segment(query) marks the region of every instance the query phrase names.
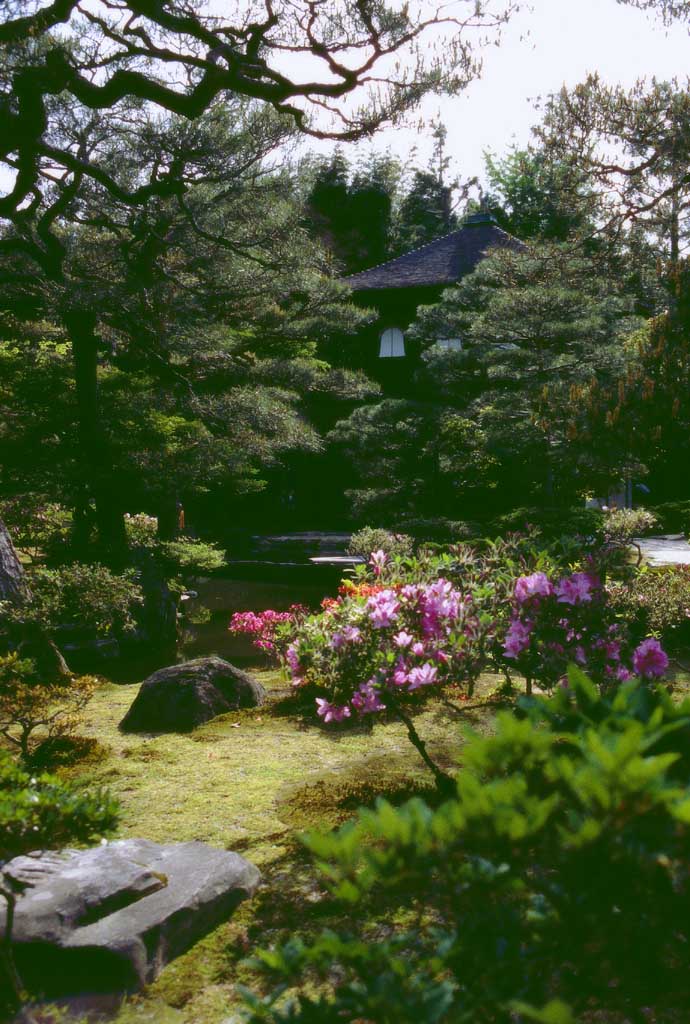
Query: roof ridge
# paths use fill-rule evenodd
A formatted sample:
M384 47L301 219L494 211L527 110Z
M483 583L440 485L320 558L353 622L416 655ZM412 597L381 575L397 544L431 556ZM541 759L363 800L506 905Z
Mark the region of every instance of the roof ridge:
M464 229L464 225L446 234L413 249L408 250L398 256L394 257L350 275L347 275L344 280L362 275L385 266L396 261L404 258L409 255L420 252L424 249L436 244Z
M346 282L352 279L374 271L412 255L441 242L448 238L465 230L468 226L464 224L459 227L423 245L413 249L408 250L404 253L362 270L345 276L342 280ZM493 223L492 228L509 238L513 237L498 225Z

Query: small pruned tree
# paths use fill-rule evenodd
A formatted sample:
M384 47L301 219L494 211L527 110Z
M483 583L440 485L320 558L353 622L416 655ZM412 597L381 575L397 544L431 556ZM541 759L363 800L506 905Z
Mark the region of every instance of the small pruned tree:
M72 734L80 722L82 711L93 696L97 680L90 676L76 677L61 677L57 680L47 681L37 674L35 663L14 653L0 658L0 733L11 746L18 750L23 760L27 763L43 743Z

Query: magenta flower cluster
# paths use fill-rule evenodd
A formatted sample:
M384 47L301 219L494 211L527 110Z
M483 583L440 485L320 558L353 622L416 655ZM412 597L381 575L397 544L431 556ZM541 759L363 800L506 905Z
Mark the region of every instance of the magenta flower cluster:
M663 675L669 661L657 640L649 637L631 652L622 626L616 622L608 605L606 592L596 575L577 571L554 581L542 572L536 572L516 580L512 613L503 644L503 657L514 664L529 679L536 680L541 687L549 688L565 678L568 664L573 662L579 665L601 686L609 686L626 680L635 674L649 679Z
M271 609L259 612L238 612L233 614L228 629L233 635L246 635L252 637L253 645L258 649L274 657L278 657L280 653L279 637L285 627L293 626L307 614L308 610L302 605L294 604L286 611L279 612Z
M295 687L312 686L324 693L315 698L318 716L328 723L381 712L389 707L450 682L460 682L480 671L479 642L481 627L470 599L462 595L448 580L440 579L430 584L414 584L384 587L367 596L345 596L327 607L323 613L304 620L287 652L285 660Z

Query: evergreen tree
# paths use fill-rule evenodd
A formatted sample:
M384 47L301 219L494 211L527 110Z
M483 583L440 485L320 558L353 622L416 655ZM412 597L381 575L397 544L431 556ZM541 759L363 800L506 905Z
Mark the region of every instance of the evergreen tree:
M496 249L474 272L444 294L437 306L421 307L415 333L429 344L439 337L462 337L464 352L444 354L465 374L466 415L486 437L487 451L495 460L498 490L516 506L549 501L567 501L588 490L603 477L615 480L620 474L620 464L609 451L602 453L577 443L580 388L595 378L602 382L618 380L626 364L621 339L630 330L632 301L616 284L601 278L592 262L563 244L539 243L525 249Z
M533 149L521 150L514 146L502 160L487 154L486 160L487 176L492 191L487 203L500 226L509 233L522 240L535 239L563 241L590 227L596 201L591 191L587 194L584 183L576 168L566 163L554 164L543 151Z

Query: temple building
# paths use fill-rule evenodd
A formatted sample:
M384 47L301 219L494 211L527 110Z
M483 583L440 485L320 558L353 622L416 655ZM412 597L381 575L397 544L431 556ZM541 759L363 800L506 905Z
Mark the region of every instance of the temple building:
M522 243L498 227L490 213L478 213L468 217L460 228L432 242L379 265L344 278L353 292L353 300L359 306L376 309L377 320L361 333L355 361L368 375L380 382L385 391L398 392L410 377L410 371L420 356L420 346L406 337L406 331L415 318L417 306L435 303L445 289L473 271L491 248L503 246L519 247ZM459 349L463 346L460 338L437 339L437 344L448 349Z

